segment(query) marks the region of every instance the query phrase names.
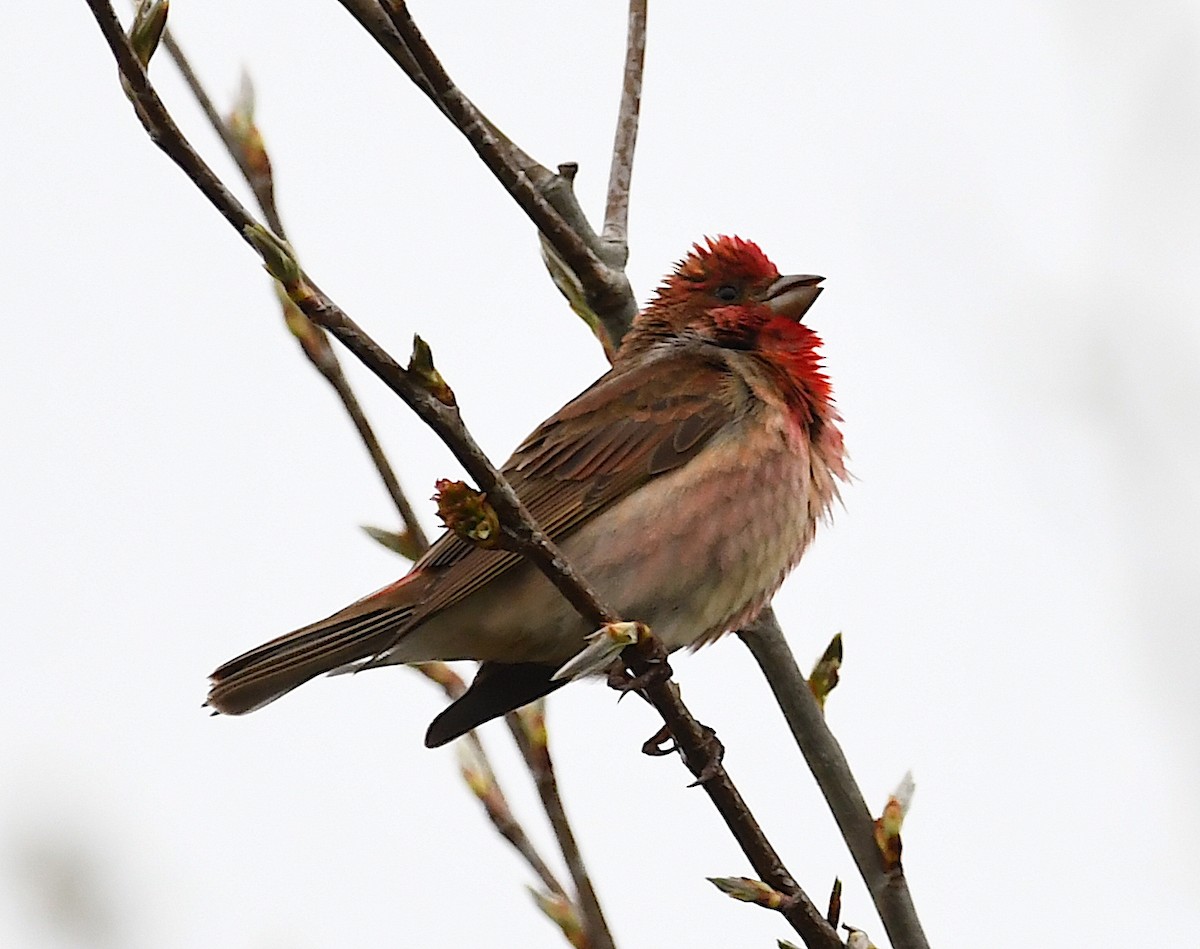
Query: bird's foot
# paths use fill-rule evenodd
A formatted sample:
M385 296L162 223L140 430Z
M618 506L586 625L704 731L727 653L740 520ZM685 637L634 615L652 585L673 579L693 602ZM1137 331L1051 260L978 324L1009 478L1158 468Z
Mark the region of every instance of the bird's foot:
M637 675L630 675L624 667L619 665L612 668L608 673L607 684L613 689L624 694L633 691L639 692L650 686L661 684L669 680L673 674L670 664L664 657L660 659L651 659L645 671Z
M643 754L650 756L667 756L678 749L668 726L664 724L661 729L643 743L641 750Z
M700 752L703 756L703 761L698 768L687 762L696 779L688 787L696 787L716 777L722 770L722 762L725 749L713 728L700 724L703 736ZM680 750L668 726L665 725L642 745L642 753L651 756L664 756Z

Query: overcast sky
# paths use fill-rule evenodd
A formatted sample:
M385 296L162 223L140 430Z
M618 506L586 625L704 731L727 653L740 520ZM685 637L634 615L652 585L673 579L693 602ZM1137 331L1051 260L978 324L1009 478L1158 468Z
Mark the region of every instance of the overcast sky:
M658 3L653 7L633 205L630 274L640 300L701 235L733 232L758 241L784 272L824 273L828 288L807 319L822 334L856 478L835 518L776 599L778 612L803 665L841 629L847 666L827 712L874 811L910 767L918 784L903 859L933 946L1194 946L1198 923L1200 699L1200 8L1193 3L916 3ZM387 498L334 398L297 352L255 257L139 128L84 3L12 4L0 74L0 253L6 345L0 384L0 636L0 946L292 949L563 945L523 890L534 878L493 832L457 776L454 750L421 747L440 695L403 668L312 684L248 719L210 719L201 709L207 672L235 653L337 608L401 574L403 563L362 536L358 524L393 525ZM604 371L603 355L543 274L531 226L439 114L331 0L175 0L171 22L215 96L228 103L243 65L252 71L284 218L309 272L350 314L401 357L417 331L429 341L475 435L497 461L533 426ZM650 709L584 684L555 694L548 709L561 784L619 946L768 947L789 931L778 916L722 898L703 878L751 871L680 763L638 754L657 724ZM577 160L584 207L600 213L620 74L625 13L619 2L413 3L451 74L510 136L547 165ZM675 663L689 706L725 740L728 767L799 882L822 903L835 875L845 880L844 919L887 942L834 826L744 647L731 639ZM433 482L459 470L435 438L347 356L347 369L429 528ZM548 855L554 846L502 725L482 730L514 805ZM184 127L230 182L230 166L163 55L151 72Z

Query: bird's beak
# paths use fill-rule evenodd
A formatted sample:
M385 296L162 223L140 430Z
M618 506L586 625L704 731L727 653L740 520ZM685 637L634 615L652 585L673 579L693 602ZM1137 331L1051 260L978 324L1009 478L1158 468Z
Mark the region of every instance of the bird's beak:
M778 278L767 288L761 302L779 315L797 322L801 320L823 289L818 285L823 281L824 277L809 275L786 275Z

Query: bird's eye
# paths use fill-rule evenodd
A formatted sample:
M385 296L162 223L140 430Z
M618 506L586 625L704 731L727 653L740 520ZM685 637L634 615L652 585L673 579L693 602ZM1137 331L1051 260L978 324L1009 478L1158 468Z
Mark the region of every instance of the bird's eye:
M717 288L714 295L719 299L728 302L735 300L740 296L740 291L736 286L727 284Z

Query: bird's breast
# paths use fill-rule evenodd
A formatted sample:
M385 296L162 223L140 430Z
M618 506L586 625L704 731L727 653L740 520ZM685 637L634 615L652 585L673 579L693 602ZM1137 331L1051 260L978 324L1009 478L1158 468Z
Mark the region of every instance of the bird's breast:
M565 552L623 617L647 622L669 649L700 645L751 620L772 596L813 537L816 522L826 512L834 493L832 478L822 460L813 453L804 429L787 413L772 406L760 406L726 427L690 462L642 486L563 542Z

